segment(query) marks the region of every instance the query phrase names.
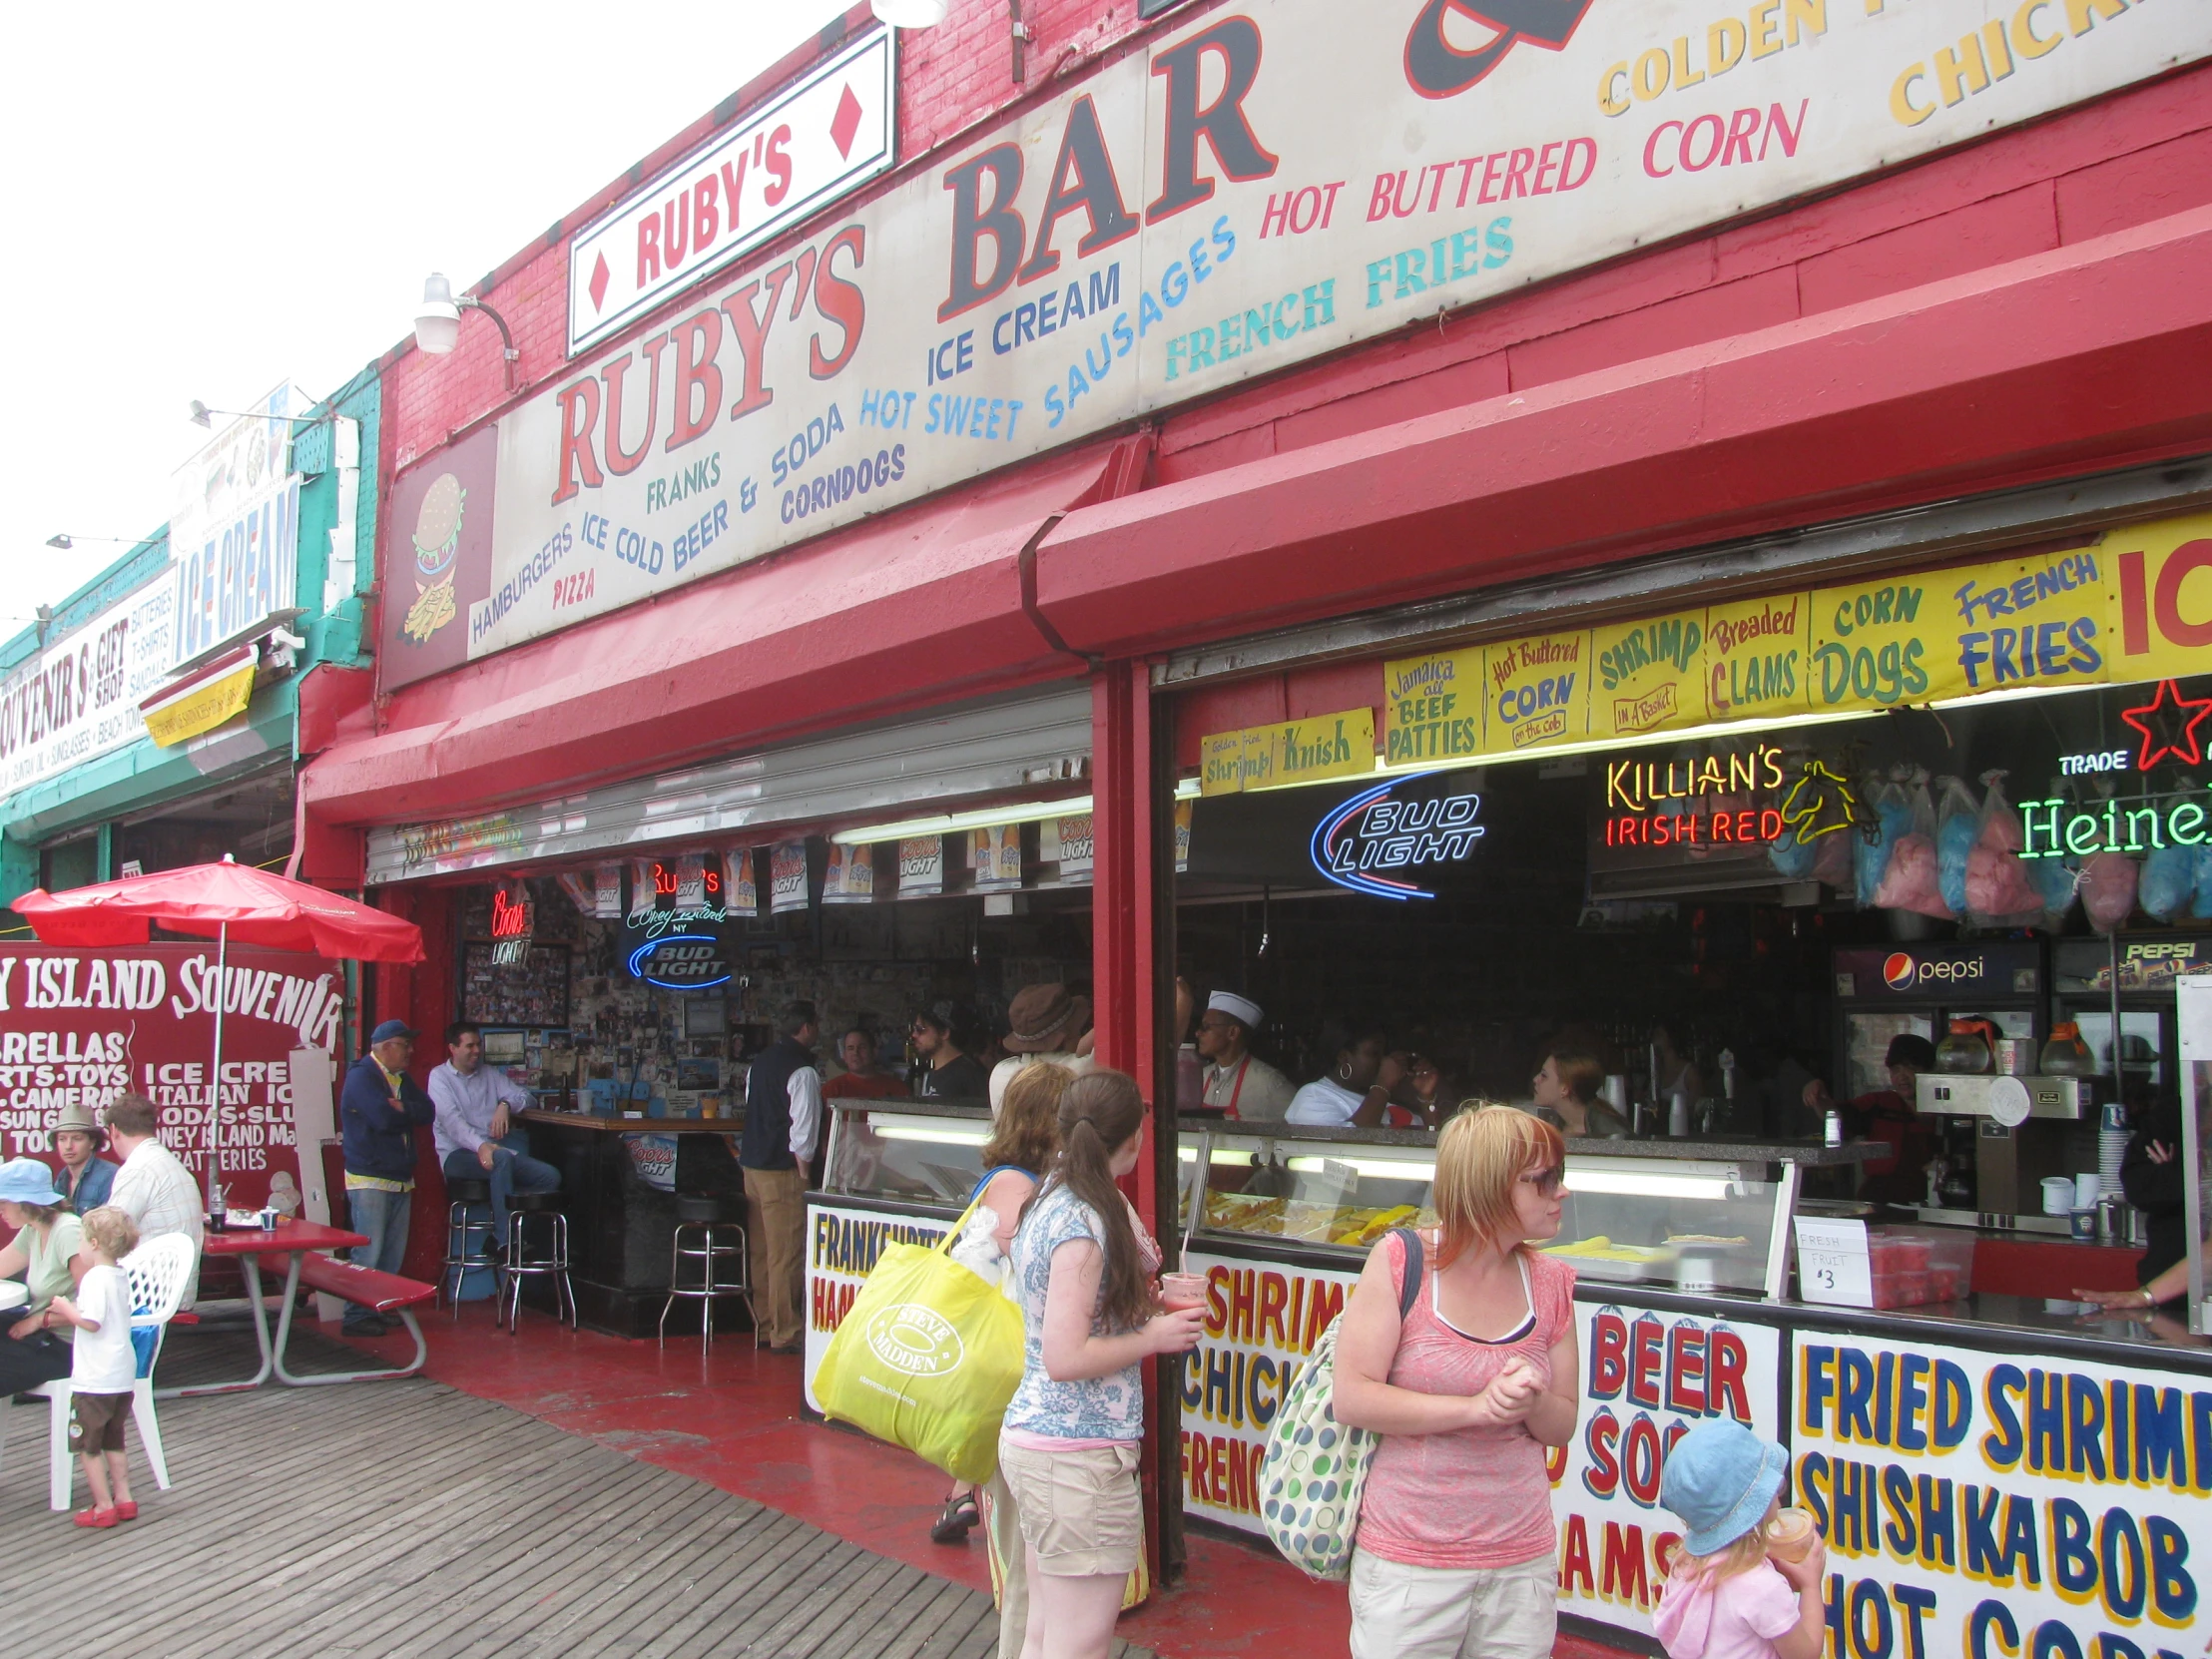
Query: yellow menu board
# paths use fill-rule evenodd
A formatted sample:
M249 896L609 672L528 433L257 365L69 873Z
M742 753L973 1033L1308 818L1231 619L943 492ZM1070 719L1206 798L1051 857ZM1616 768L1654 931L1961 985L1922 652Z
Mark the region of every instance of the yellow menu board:
M1643 621L1602 626L1593 631L1592 687L1589 694L1588 735L1593 738L1627 737L1709 722L1704 675L1705 610L1699 609Z
M2201 514L2162 523L2108 531L2098 551L2107 584L2113 594L2106 678L2117 683L2203 673L2212 662L2205 654L2212 645L2212 514Z
M1384 723L1383 760L1393 766L1478 757L1484 753L1482 651L1479 647L1388 662L1383 665Z
M1706 705L1714 721L1775 718L1804 711L1810 706L1807 675L1811 596L1799 593L1710 607L1706 614L1705 653Z
M2135 682L2212 673L2212 512L2106 531L2094 545L1871 579L1567 632L1403 658L1383 664L1382 762L1392 768L1444 764L1742 721L1924 705L2003 691ZM1371 710L1208 737L1202 741L1203 794L1368 772L1358 733L1372 730Z
M1201 739L1201 793L1208 796L1236 793L1243 788L1242 761L1245 733L1241 730L1207 735Z
M1519 753L1546 746L1582 741L1588 736L1591 635L1584 630L1495 643L1484 647L1485 720L1488 750L1493 754Z
M1815 713L1855 709L1883 709L1962 695L1964 680L1955 661L1943 661L1930 648L1932 636L1939 642L1943 628L1941 574L1895 577L1817 590L1811 595L1810 706Z
M1201 739L1201 795L1211 796L1373 773L1376 759L1376 734L1373 708L1364 708L1241 731L1208 735Z
M1287 784L1369 774L1375 770L1376 740L1373 708L1364 707L1350 711L1290 722L1271 730L1274 781Z
M2033 686L2061 687L2102 681L2109 636L2110 595L2104 577L2106 557L2097 549L2080 549L1952 569L1934 584L1942 597L1936 617L1930 618L1931 649L1950 658L1966 695Z

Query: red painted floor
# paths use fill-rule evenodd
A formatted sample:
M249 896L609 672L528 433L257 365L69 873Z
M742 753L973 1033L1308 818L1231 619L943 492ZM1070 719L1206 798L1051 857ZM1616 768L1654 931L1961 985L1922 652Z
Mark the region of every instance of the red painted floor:
M658 1346L575 1331L526 1311L519 1337L494 1329L488 1303L464 1305L456 1323L433 1309L423 1321L430 1351L426 1375L457 1389L508 1405L559 1427L786 1512L853 1543L987 1592L988 1569L980 1535L963 1547L935 1545L927 1535L948 1484L942 1474L897 1449L800 1417L800 1360L757 1352L746 1335L719 1338L711 1356L702 1356L698 1339ZM1314 1582L1283 1561L1237 1542L1193 1536L1188 1579L1124 1618L1119 1634L1173 1659L1266 1654L1268 1659L1343 1659L1349 1650L1349 1616L1343 1589ZM1558 1659L1621 1659L1617 1651L1562 1636ZM397 1335L362 1345L403 1361L410 1345Z

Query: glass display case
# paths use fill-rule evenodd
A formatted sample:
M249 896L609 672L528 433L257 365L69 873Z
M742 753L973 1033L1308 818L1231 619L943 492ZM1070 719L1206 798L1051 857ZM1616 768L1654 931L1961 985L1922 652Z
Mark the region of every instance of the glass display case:
M1725 1291L1779 1299L1787 1286L1790 1228L1803 1164L1846 1161L1859 1150L1786 1143L1671 1141L1585 1141L1570 1149L1566 1172L1567 1199L1560 1235L1544 1249L1575 1267L1579 1279L1693 1292ZM1184 1128L1179 1148L1183 1178L1180 1215L1186 1250L1198 1239L1272 1244L1352 1264L1392 1227L1432 1227L1433 1139L1419 1131L1318 1130L1224 1122Z
M987 1104L832 1099L825 1102L829 1117L823 1190L829 1194L964 1209L984 1170L981 1153L992 1133Z

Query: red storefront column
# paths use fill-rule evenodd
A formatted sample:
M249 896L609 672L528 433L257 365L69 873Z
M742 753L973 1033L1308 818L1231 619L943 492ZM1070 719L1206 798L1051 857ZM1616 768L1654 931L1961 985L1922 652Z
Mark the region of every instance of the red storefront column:
M1143 1152L1128 1188L1139 1213L1156 1238L1174 1232L1175 1135L1159 1133L1161 1101L1154 915L1158 895L1156 760L1147 666L1123 661L1103 667L1094 675L1092 773L1094 811L1093 963L1097 1060L1134 1076L1154 1110L1146 1119ZM1185 1561L1180 1508L1180 1431L1177 1382L1181 1362L1162 1360L1146 1370L1148 1436L1141 1469L1152 1570L1164 1583L1180 1579Z

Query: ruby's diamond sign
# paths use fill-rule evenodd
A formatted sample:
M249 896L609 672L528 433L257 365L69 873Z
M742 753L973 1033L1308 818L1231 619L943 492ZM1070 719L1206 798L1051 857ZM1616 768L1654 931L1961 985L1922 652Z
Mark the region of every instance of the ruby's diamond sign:
M881 28L823 65L805 80L775 96L704 148L629 198L577 236L570 252L569 353L573 354L634 321L665 295L734 261L892 166L894 143L894 31Z

